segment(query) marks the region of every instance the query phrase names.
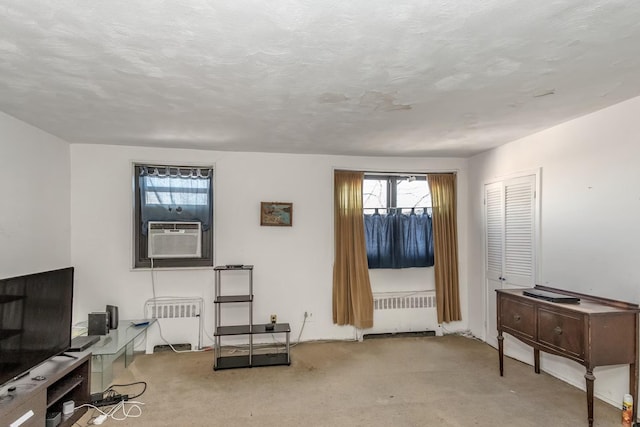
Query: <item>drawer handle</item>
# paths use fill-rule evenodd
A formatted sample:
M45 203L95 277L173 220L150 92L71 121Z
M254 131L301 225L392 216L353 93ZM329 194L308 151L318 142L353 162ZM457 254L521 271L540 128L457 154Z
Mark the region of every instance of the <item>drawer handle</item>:
M562 333L563 332L561 327L557 326L554 329L554 333L557 335L561 335Z
M515 322L519 322L521 320L521 316L519 314L515 314L513 317Z

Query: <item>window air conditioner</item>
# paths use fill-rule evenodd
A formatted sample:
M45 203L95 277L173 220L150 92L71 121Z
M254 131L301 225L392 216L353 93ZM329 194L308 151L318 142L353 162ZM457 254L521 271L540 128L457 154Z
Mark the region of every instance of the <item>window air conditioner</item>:
M148 226L148 257L156 259L161 258L201 258L201 222L179 222L149 221Z

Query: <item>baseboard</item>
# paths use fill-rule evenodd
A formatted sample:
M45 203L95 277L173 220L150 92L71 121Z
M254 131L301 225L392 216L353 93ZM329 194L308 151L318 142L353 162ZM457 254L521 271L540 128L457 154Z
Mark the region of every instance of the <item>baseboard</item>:
M402 332L392 333L380 333L364 334L363 337L364 340L369 339L383 338L398 337L427 337L436 336L436 331L427 330L425 331Z

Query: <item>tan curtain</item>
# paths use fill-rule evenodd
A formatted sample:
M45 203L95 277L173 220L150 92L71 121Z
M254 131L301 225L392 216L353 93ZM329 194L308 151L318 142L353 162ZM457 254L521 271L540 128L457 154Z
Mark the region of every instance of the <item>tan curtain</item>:
M461 314L459 292L458 265L457 232L456 189L456 174L428 174L428 181L431 193L433 210L433 231L435 266L434 264L438 323L461 320Z
M362 172L336 171L334 185L335 256L333 276L333 322L339 325L352 325L363 329L373 327L373 297L370 284L365 243L362 198L362 184L364 175Z

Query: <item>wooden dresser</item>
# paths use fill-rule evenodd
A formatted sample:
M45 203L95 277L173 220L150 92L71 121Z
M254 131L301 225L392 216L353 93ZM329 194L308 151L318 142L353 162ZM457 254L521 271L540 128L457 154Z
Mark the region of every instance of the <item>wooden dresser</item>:
M594 368L599 366L625 364L629 364L629 392L633 397L635 418L637 416L638 398L638 322L640 310L638 305L571 292L543 286L535 286L536 290L551 292L579 298L580 302L576 304L558 303L523 295L524 289L497 290L497 320L500 376L504 374L504 340L503 333L507 333L534 348L534 371L540 374L540 351L568 358L586 367L586 380L588 419L589 426L593 426Z

